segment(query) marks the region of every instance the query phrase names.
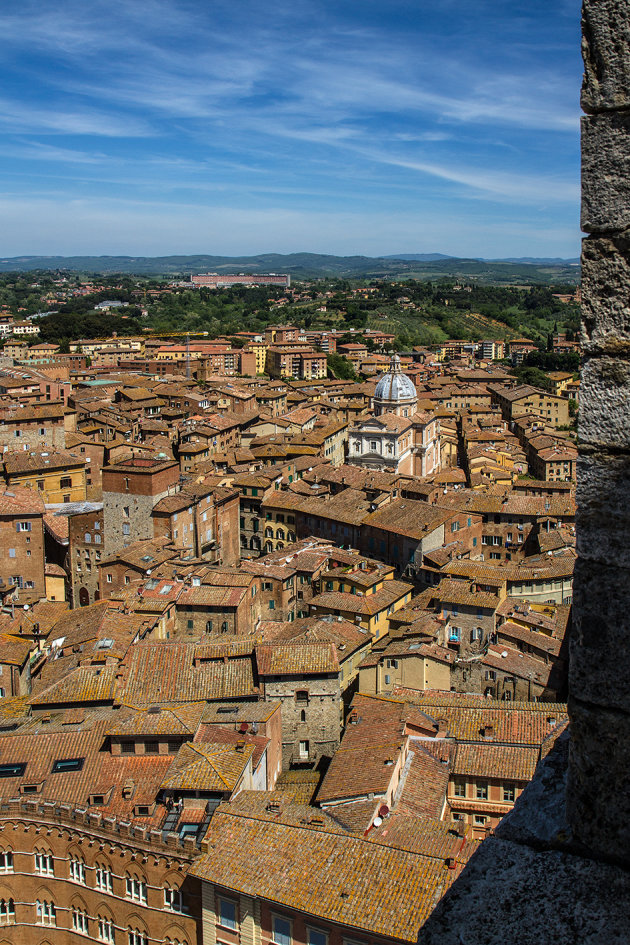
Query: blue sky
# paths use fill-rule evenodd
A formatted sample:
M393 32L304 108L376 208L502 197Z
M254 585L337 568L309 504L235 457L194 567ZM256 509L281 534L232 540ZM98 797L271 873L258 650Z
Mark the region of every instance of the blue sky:
M1 254L128 254L213 253L226 255L303 251L369 255L434 251L467 256L577 256L579 251L579 0L186 0L23 0L0 11L2 82L0 86Z

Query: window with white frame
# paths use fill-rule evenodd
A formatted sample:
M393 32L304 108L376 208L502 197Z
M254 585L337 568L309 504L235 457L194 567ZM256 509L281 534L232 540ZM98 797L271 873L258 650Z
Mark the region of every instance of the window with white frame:
M108 945L114 945L115 941L115 927L112 919L106 916L100 915L98 917L98 940L105 943Z
M105 892L112 892L113 888L113 879L111 869L109 866L102 863L97 863L95 874L95 884L98 889Z
M4 925L9 924L13 924L15 921L15 910L14 901L11 897L7 899L3 898L0 901L0 924Z
M87 935L88 933L88 916L87 912L77 906L73 906L72 911L72 930Z
M5 850L0 852L0 873L11 873L14 871L13 852Z
M149 941L147 932L136 928L128 927L128 945L148 945Z
M85 864L83 860L77 857L71 857L69 865L70 879L75 882L85 884Z
M272 940L275 945L292 945L292 925L290 919L277 915L272 915Z
M137 876L126 873L126 898L138 902L146 904L147 900L147 885L145 880Z
M56 926L56 907L52 902L45 900L36 900L36 923L40 925L51 926Z
M34 857L34 869L36 874L54 876L54 862L52 854L46 851L36 851Z
M218 900L218 921L219 925L225 928L233 930L237 929L237 908L236 903L232 900L220 897Z
M174 887L164 887L164 904L166 909L169 909L174 912L182 913L186 911L184 904L184 899L181 889Z

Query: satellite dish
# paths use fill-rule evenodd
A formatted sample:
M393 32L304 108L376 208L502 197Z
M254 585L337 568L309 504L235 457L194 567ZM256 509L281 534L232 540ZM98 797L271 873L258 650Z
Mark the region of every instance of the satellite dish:
M381 817L377 816L374 820L373 825L375 827L380 827L382 823L383 822Z

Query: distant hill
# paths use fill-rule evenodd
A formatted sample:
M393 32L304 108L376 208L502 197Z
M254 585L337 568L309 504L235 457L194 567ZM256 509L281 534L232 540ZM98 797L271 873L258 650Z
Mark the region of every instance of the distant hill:
M379 258L386 259L394 259L410 261L414 261L431 262L439 260L446 260L456 258L451 256L439 253L419 254L410 253L408 254L402 254L386 255Z
M232 257L205 255L177 255L157 257L108 256L24 256L0 259L0 272L44 270L107 274L112 273L173 277L184 277L201 272L288 273L295 279L333 277L351 279L378 279L463 280L486 284L531 284L576 283L579 279L579 269L573 261L495 261L449 257L442 254L409 254L408 258L394 257L339 256L308 253L295 253Z
M493 262L521 263L537 265L569 265L573 266L581 264L579 257L566 259L559 257L511 257L499 259L487 260Z

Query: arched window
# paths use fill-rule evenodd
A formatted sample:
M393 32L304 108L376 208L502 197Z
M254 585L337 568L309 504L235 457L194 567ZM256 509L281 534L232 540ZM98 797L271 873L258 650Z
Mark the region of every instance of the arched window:
M72 854L69 863L69 876L72 881L85 885L85 863L83 859L76 854Z
M128 945L148 945L148 935L146 931L136 928L128 927Z
M183 895L181 889L174 886L164 886L164 904L166 909L169 909L174 912L182 913L186 911Z
M280 540L284 540L285 537L285 533L283 529L279 527L276 532L276 538Z
M301 710L300 715L300 721L302 722L306 722L306 712L305 710Z
M271 527L267 527L265 530L265 537L268 538L272 538L273 536L273 531Z
M0 850L0 873L11 873L14 871L13 852L9 850Z
M5 925L15 923L15 907L13 898L0 898L0 924Z
M290 542L295 542L296 538L294 533L292 532L288 532L287 536L287 540Z
M34 872L40 875L54 876L54 861L51 851L44 849L36 849L34 856Z
M113 920L109 914L99 912L97 919L98 927L98 941L112 945L115 943L115 926Z
M89 930L89 926L88 913L84 907L77 905L72 905L72 930L87 935Z
M127 872L125 877L126 885L126 898L136 902L147 903L147 885L144 877L136 873Z
M43 899L36 899L36 923L39 925L52 926L56 926L56 907L52 901Z
M91 543L91 534L88 532L87 531L84 535L84 543Z
M99 860L96 865L95 874L95 882L96 888L102 891L110 893L113 891L113 876L111 868L106 862Z

